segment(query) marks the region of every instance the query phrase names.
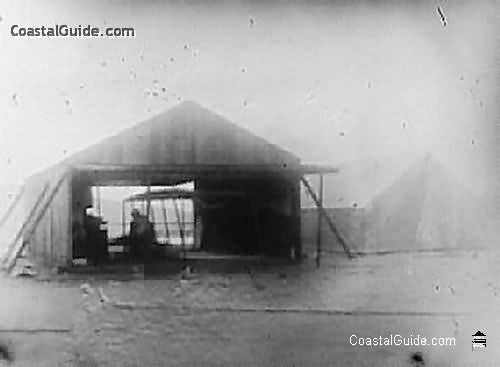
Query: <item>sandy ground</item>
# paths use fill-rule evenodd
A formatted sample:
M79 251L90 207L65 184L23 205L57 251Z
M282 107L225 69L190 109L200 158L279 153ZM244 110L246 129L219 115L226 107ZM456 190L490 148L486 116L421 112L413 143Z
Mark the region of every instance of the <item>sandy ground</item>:
M498 269L500 253L485 252L446 254L412 254L366 257L348 260L339 255L324 260L319 270L315 268L312 260L307 260L300 266L281 266L229 274L194 273L185 280L177 275L157 277L153 279L107 279L103 277L72 279L65 277L48 281L21 279L1 279L0 339L11 345L16 357L15 366L357 366L411 366L410 355L417 350L423 352L426 366L475 366L498 365L500 334L497 326L500 320L500 275ZM429 343L433 337L456 338L456 346L352 346L349 341L352 334L365 338L387 337L393 335L426 337ZM487 335L488 347L471 349L472 336L478 329Z

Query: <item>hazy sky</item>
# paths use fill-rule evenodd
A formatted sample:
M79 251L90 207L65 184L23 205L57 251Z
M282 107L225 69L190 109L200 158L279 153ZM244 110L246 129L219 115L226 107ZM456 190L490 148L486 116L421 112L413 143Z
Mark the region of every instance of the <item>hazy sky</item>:
M15 181L109 135L167 109L182 100L194 100L300 156L304 161L333 164L403 151L432 151L477 187L493 181L486 173L493 173L495 132L498 115L498 53L500 6L496 1L368 1L318 2L314 5L304 2L234 2L144 1L0 1L0 181ZM10 36L10 25L31 26L55 25L136 27L136 39L20 39ZM448 21L445 27L437 11L439 5ZM160 91L158 97L148 94L154 90Z

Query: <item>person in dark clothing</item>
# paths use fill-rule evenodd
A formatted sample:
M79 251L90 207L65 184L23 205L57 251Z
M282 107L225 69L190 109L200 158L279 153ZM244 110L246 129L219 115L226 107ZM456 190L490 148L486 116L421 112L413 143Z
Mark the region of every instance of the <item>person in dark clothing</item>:
M96 265L100 264L104 260L105 248L107 239L105 235L105 232L101 231L101 224L103 223L102 219L94 214L92 208L87 208L85 217L84 218L84 225L86 238L85 238L87 250L87 258Z
M131 213L132 219L130 226L130 243L132 256L136 259L142 257L145 263L151 262L151 258L152 246L155 240L153 224L143 215L137 209L133 209Z
M0 359L3 360L4 360L9 363L13 363L14 359L14 355L9 345L5 344L7 343L0 342Z

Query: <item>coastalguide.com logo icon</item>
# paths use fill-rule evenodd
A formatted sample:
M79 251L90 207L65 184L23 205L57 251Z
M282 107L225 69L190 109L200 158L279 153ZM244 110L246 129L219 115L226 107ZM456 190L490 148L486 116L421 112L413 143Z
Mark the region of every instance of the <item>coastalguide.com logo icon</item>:
M486 348L486 335L480 331L477 331L473 336L472 334L473 339L472 340L472 349L474 352L474 349L478 347L482 348Z

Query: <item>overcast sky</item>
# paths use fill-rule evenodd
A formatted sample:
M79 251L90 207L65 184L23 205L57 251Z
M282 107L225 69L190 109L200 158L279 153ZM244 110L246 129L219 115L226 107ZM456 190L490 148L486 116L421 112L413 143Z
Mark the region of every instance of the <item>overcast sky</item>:
M75 151L173 106L181 100L194 100L296 154L305 161L332 164L406 151L432 151L477 187L493 182L496 122L498 118L498 52L500 8L496 1L358 1L318 2L314 6L304 2L220 2L114 1L47 1L0 0L0 182L17 181ZM57 23L72 26L135 27L136 39L21 39L10 36L10 26L52 26ZM437 6L446 18L445 27ZM147 92L159 91L159 97Z

